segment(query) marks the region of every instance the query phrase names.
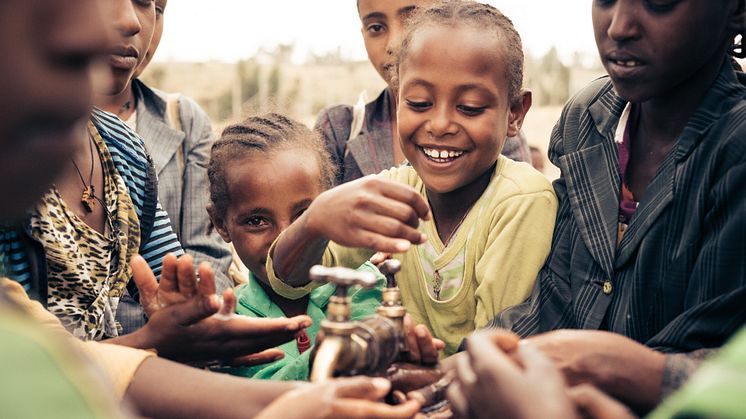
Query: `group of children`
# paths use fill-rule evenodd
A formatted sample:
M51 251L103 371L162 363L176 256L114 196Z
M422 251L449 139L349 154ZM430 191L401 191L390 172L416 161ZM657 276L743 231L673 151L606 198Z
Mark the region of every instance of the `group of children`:
M178 360L204 359L172 342L201 347L188 339L204 339L203 352L229 359L247 352L247 343L235 343L222 334L223 317L234 322L232 337L251 329L246 318L287 318L280 341L295 337L264 356L221 371L254 379L306 380L317 333L334 286L309 282L308 271L312 265L345 266L378 274L378 287L352 290L353 320L373 314L381 299L382 278L370 260L391 257L402 261L398 282L408 314L407 333L415 344L411 361L432 364L445 357L456 379L447 392L453 411L468 417L566 417L629 413L596 388L644 414L683 382L701 359L719 349L746 321L742 300L746 289L744 195L744 88L728 57L734 38L744 32L744 0L593 1L595 38L609 78L600 78L569 101L552 136L550 158L563 172L554 187L525 161L530 158L520 130L533 99L523 87L523 51L520 37L509 19L492 6L472 1L358 0L363 36L371 62L389 86L368 107L332 107L321 113L315 131L280 113L254 116L226 128L212 144L207 169L189 159L205 158L205 141L195 142L184 155L173 149L161 169L173 158L172 175L210 188L206 210L214 233L231 245L250 273L244 284L226 292L220 313L212 270L201 265L197 280L190 256L164 258L160 286L151 272L159 247L174 241L156 201L147 208L148 170L141 143L109 114L96 113L85 147L78 147L72 162L92 160L49 191L33 215L28 234L37 241L60 243L47 249L47 263L69 282L76 263L91 277L83 290L59 288L50 297L50 308L81 338L111 337L111 344L155 349ZM139 332L118 337L114 315L127 286L133 276L140 287L140 302L151 321ZM135 115L135 129L140 128L146 107L128 105L130 97L156 94L131 79L134 63L120 50L111 67L131 77L116 90L124 117ZM3 275L32 274L19 254L22 233L6 230L10 260L3 260ZM70 242L118 261L91 266L59 256ZM166 311L200 298L202 311L171 327ZM373 403L357 413L384 416L411 415L412 403L385 412ZM311 400L325 391L310 387L287 394L291 401ZM73 219L72 231L91 231L81 238L44 220ZM170 97L156 95L153 102L164 121ZM166 366L175 376L212 381L212 374L190 375ZM121 237L146 227L143 243ZM361 395L334 387L332 399ZM132 10L145 15L154 4L137 3ZM297 406L305 418L328 414ZM491 326L513 330L478 334L472 332ZM276 403L266 415L290 415ZM155 379L141 378L138 385L151 390ZM151 258L122 262L138 251ZM696 28L706 25L718 29L695 36ZM532 395L537 387L546 391L538 403ZM86 189L81 200L75 187L80 181ZM85 299L94 310L79 312ZM208 344L212 341L227 343L222 349Z

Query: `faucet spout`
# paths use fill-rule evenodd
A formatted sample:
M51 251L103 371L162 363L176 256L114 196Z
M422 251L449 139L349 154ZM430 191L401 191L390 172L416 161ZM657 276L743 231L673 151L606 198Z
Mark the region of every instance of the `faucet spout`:
M309 381L321 383L332 379L337 368L342 350L346 342L342 336L331 336L326 336L321 343L317 351L314 361Z

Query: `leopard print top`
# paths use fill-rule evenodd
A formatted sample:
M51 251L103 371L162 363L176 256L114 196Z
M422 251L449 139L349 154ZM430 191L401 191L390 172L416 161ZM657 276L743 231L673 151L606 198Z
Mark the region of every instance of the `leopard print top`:
M134 206L124 182L117 170L107 148L94 125L89 123L89 131L94 141L102 164L104 175L104 194L103 199L107 209L107 226L103 235L83 222L65 203L55 186L47 192L31 214L29 226L31 237L43 244L46 254L48 282L48 309L60 319L65 327L77 337L86 340L96 340L118 336L119 330L115 317L118 301L132 275L128 261L138 251L140 238L139 221Z

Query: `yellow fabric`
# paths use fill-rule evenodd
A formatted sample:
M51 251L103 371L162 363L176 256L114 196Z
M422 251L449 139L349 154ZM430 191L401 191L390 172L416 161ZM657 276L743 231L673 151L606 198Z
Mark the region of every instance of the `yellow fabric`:
M19 307L23 312L37 323L42 325L47 333L54 335L68 342L74 349L82 352L102 370L113 385L114 394L117 399L122 399L137 370L144 360L154 355L153 353L127 347L96 342L83 342L76 339L63 327L59 319L48 311L39 303L30 299L21 285L11 280L0 278L0 292Z
M416 323L425 324L435 336L446 342L445 355L454 353L463 338L476 329L483 327L500 311L523 302L529 295L539 271L549 253L557 208L557 200L551 185L545 177L525 163L516 163L500 155L495 172L489 186L472 208L447 248L438 239L437 229L433 220L422 222L419 227L442 253L433 263L437 266L450 260L458 253L465 251L464 277L459 291L447 301L436 301L428 294L421 256L416 245L405 253L393 256L402 262L402 271L397 275L404 305ZM331 242L325 253L322 263L327 266L339 266L358 267L373 254L370 250L346 248ZM283 297L298 299L318 285L312 283L296 288L287 285L276 276L272 267L273 243L267 263L268 276L273 289ZM412 167L403 166L382 172L381 176L410 185L425 196L425 187Z

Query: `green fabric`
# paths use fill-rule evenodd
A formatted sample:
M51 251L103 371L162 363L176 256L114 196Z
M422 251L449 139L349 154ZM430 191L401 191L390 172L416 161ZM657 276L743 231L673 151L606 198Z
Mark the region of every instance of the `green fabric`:
M222 371L235 375L258 379L287 380L308 380L310 374L309 365L312 348L301 354L298 349L297 342L293 340L278 347L286 354L284 358L272 363L258 366L229 368ZM236 313L251 317L267 318L286 317L281 309L275 304L271 300L256 278L250 273L248 283L240 286L235 290L238 301ZM352 320L360 320L374 314L381 303L381 291L385 283L384 277L380 273L375 266L367 262L357 270L376 273L378 280L376 287L369 289L354 287L350 290L349 294L352 299ZM334 293L337 287L333 284L326 284L315 289L310 293L307 315L313 320L313 324L306 330L312 346L320 326L320 321L326 318L325 312L329 299Z
M746 327L740 330L717 355L703 364L682 389L667 399L654 411L649 415L649 419L708 417L726 418L746 418Z
M27 320L4 308L0 313L0 380L0 418L109 418L122 417L114 400L102 392L103 387L89 366L83 364L83 360L71 352L57 341L40 332L38 325Z

